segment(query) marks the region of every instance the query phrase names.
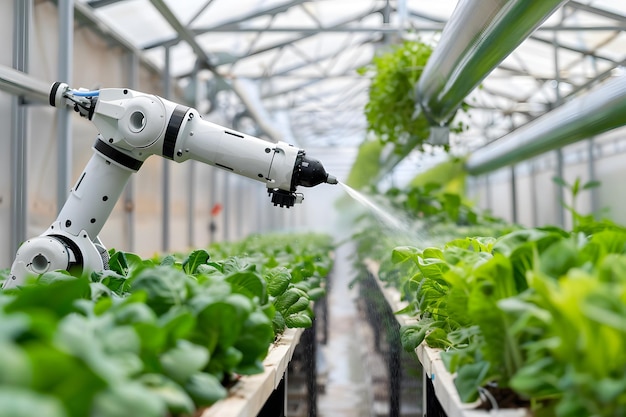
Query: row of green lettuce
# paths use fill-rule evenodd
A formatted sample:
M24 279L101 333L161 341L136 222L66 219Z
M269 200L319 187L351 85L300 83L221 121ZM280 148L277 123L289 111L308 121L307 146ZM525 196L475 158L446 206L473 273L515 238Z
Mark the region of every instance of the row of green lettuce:
M214 245L205 250L143 259L134 254L111 250L110 269L77 277L58 271L45 273L19 289L0 292L0 417L40 416L53 417L118 417L135 415L145 417L188 415L225 397L228 388L239 376L263 372L262 362L275 338L288 327L310 327L313 319L312 302L324 296L324 280L332 266L332 240L328 235L305 233L257 235L236 243ZM8 271L0 273L0 282L7 279Z
M405 349L411 351L424 342L430 347L442 349L441 356L447 368L455 377L455 385L462 400L470 403L491 389L511 390L531 408L536 416L580 417L585 416L626 416L626 229L607 220L597 221L591 216L583 216L573 211L574 229L569 231L558 227L526 228L504 224L490 217L483 218L476 212L468 216L452 218L443 210L434 213L435 222L425 222L421 229L427 234L444 232L437 236L390 249L389 244L399 239L396 232L386 239L370 237L385 234L370 222L364 230L355 235L359 249L358 263L371 256L381 262L379 275L382 280L400 291L409 306L399 313L417 318L416 323L402 327L401 339ZM451 199L440 195L439 205ZM473 226L467 224L468 217L478 221ZM425 193L413 190L422 201ZM408 191L402 195L404 200L412 198Z

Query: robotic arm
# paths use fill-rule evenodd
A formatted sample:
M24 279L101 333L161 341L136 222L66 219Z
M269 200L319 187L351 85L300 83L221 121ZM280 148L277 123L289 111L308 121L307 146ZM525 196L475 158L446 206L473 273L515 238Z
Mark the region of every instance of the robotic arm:
M19 248L12 266L10 278L5 281L3 288L11 288L23 284L27 277L54 270L102 270L108 268L108 255L98 236L131 175L139 170L144 161L151 155L158 155L179 162L193 159L265 183L274 205L288 208L303 201L303 194L296 192L298 186L312 187L322 183L337 184L337 179L326 172L320 161L307 157L304 151L282 142L273 143L205 121L195 109L174 103L157 96L126 89L114 88L92 91L70 89L67 84L58 82L51 87L50 104L56 107L70 105L82 116L87 118L95 124L99 132L93 147L94 153L78 180L55 221L43 234L27 241Z

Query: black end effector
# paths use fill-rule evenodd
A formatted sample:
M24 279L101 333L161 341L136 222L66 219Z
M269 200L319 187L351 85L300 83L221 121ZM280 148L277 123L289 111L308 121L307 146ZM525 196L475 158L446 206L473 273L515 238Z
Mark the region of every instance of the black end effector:
M271 200L275 207L277 206L289 208L295 205L296 201L301 202L303 198L302 194L287 191L279 189L271 189L267 191L271 196Z
M338 183L337 178L327 173L322 165L318 160L306 157L304 151L300 151L297 157L292 176L291 185L291 191L282 190L277 188L267 190L271 196L271 200L274 205L287 208L291 207L296 203L300 203L303 199L303 194L295 192L298 185L308 187L312 187L323 183L334 184Z
M303 150L299 155L293 174L292 183L293 186L301 185L307 187L312 187L322 183L337 184L337 178L327 173L321 163L321 162L315 159L306 157Z

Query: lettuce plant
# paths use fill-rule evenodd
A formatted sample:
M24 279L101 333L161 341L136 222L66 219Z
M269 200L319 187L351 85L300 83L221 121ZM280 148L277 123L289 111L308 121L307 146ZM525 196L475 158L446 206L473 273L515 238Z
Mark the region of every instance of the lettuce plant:
M311 301L323 295L323 279L330 270L330 237L290 235L263 239L263 246L272 256L237 254L214 258L205 249L146 259L130 253L111 251L110 270L75 277L64 271L48 272L25 287L0 293L0 417L39 415L54 417L117 417L139 415L148 417L188 415L225 397L228 385L239 376L263 371L262 361L275 337L287 327L304 327L312 325ZM308 243L306 254L295 243L300 237ZM4 280L9 271L4 270L0 275Z
M520 396L530 399L537 414L567 417L588 415L607 416L622 415L626 409L626 383L623 376L626 369L626 327L623 323L626 311L626 234L620 227L609 228L595 234L569 233L557 228L519 229L498 239L481 239L469 238L451 241L441 249L397 248L392 256L396 262L413 262L418 271L411 279L415 290L414 312L421 318L416 324L404 327L402 340L406 349L411 350L422 342L445 350L441 355L448 369L456 375L455 384L463 401L477 400L480 388L490 384L515 390Z

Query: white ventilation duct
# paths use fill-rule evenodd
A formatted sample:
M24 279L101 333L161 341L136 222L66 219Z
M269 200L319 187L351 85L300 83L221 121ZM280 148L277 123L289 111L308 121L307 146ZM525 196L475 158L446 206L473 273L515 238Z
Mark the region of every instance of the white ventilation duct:
M567 0L461 0L443 30L440 40L428 62L416 87L417 101L428 120L435 126L443 126L449 122L465 97L499 64L557 9Z
M581 140L587 139L618 127L626 125L626 76L620 76L605 83L586 94L573 99L554 110L519 128L511 133L472 153L465 164L469 174L476 175L488 172L505 166L510 165Z

